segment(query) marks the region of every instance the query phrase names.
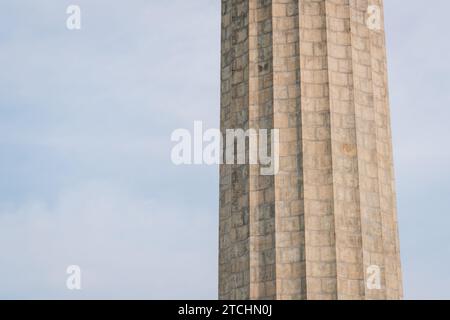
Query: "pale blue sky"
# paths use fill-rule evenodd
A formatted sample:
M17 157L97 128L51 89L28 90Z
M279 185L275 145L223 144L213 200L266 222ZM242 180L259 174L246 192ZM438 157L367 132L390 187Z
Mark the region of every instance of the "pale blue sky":
M217 298L218 168L205 166L173 166L170 160L170 133L177 128L193 129L194 120L203 120L206 127L218 127L219 123L220 0L135 0L126 2L106 0L2 0L0 7L0 298ZM448 0L386 0L385 5L392 118L396 166L401 243L406 298L450 298L450 231L450 151L449 147L450 63L448 59L450 22L447 17L450 7ZM82 269L83 291L74 292L66 290L66 266L77 263ZM69 4L80 4L82 11L82 31L68 31L65 25L66 9Z

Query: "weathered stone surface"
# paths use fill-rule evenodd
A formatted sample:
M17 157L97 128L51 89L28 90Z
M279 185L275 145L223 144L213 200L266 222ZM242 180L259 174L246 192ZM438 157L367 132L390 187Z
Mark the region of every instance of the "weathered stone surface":
M225 299L402 299L402 289L388 97L384 30L373 30L366 25L366 13L369 5L383 6L380 0L222 0L222 72L221 127L223 131L235 128L280 129L280 170L275 176L260 176L259 165L220 165L220 215L219 298ZM367 269L375 264L381 271L381 286L377 289L370 288Z

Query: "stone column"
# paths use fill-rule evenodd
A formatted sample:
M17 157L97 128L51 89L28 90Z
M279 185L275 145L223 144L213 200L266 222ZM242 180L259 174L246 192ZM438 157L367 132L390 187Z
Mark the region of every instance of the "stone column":
M219 298L224 299L401 299L402 290L387 83L385 44L382 0L222 0L221 128L224 136L227 129L279 129L279 171L271 176L261 175L260 164L222 164L220 170ZM378 10L380 21L376 24L367 23L369 6ZM234 146L234 141L225 141L225 147Z

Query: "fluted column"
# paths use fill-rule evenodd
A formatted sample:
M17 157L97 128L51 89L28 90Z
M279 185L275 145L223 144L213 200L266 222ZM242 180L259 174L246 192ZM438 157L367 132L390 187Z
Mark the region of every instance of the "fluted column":
M382 14L382 0L222 0L222 72L221 129L224 135L227 129L277 129L279 133L279 170L273 175L262 175L259 164L222 164L220 170L219 297L223 299L400 299L402 292L387 82L385 43L382 15L379 28L372 28L366 23L368 6L377 6ZM224 147L234 146L234 141L225 141Z

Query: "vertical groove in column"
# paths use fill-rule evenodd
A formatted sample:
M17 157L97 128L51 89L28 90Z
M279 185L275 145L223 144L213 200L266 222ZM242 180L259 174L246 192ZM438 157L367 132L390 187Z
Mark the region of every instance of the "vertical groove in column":
M365 299L386 299L386 287L384 267L383 222L381 217L378 168L377 134L372 72L372 57L370 35L370 31L366 23L366 14L369 4L367 0L350 0L351 15L352 48L353 66L353 76L356 120L359 176L361 221L364 266L365 274ZM380 288L367 286L369 268L375 267L380 269Z
M233 166L232 181L232 189L234 194L231 202L232 218L232 240L234 240L234 260L232 263L232 273L234 277L235 290L234 295L234 299L248 299L250 295L249 240L249 164L237 164ZM233 100L232 105L235 119L232 128L245 130L248 129L249 111L248 85L249 71L249 44L248 40L249 10L249 0L236 0L235 28L233 35L233 43L236 49L236 54L232 66L233 73L232 80L232 90Z
M231 299L231 289L229 280L231 276L230 249L231 199L231 171L229 166L220 165L220 188L219 233L219 299ZM222 135L230 124L231 104L231 75L232 43L231 39L232 29L231 21L232 0L222 0L221 54L221 129Z
M248 164L235 164L231 165L225 164L225 176L221 180L224 190L230 195L225 196L225 202L222 209L223 229L223 248L221 248L221 255L226 262L223 266L225 275L223 280L222 297L226 299L246 299L250 298L249 237L249 170ZM224 0L222 4L231 17L223 18L230 24L226 36L228 40L224 41L224 45L229 47L225 56L222 71L226 80L222 85L229 86L229 100L225 108L227 113L222 115L222 133L225 137L225 129L247 129L249 112L248 83L249 68L248 15L249 11L248 0ZM226 141L225 145L229 147L234 145L234 141Z
M328 71L327 47L326 0L304 0L299 2L300 22L300 61L302 128L304 188L306 258L307 299L337 299L336 256L334 205L331 139L330 124L330 105Z
M299 160L300 153L298 136L301 129L298 125L298 118L300 90L299 83L299 49L298 0L272 0L273 70L273 101L274 129L279 130L280 138L280 145L279 171L275 176L275 208L277 299L306 299L306 278L304 220L304 211L301 186L302 180L298 178L302 170Z
M334 210L335 220L338 299L364 299L364 273L362 249L361 223L359 193L358 159L355 122L355 111L353 93L353 76L349 0L328 0L326 4L327 20L327 35L328 69L330 92L331 128L334 199Z
M370 30L370 40L372 56L372 72L375 112L375 117L377 134L378 168L380 203L380 210L382 222L383 246L384 259L385 263L384 269L386 282L386 299L400 299L402 295L398 232L397 225L393 162L392 138L390 130L390 115L388 93L387 68L385 38L384 29L383 4L383 0L371 0L368 4L380 7L380 30Z
M250 282L250 299L276 299L275 232L274 178L273 176L261 176L260 171L260 165L250 165ZM263 129L271 129L273 125L273 95L272 40L271 3L263 0L250 0L250 13L249 36L250 45L249 60L250 71L249 84L249 127L256 130Z

